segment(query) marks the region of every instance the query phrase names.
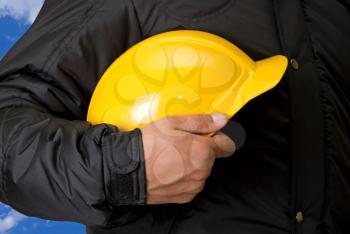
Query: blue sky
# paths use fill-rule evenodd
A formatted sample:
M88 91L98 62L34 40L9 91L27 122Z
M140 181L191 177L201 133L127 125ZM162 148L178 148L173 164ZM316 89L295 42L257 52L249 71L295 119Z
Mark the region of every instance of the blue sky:
M0 58L2 58L6 53L30 26L38 12L42 4L43 0L0 0ZM85 234L85 228L83 225L66 222L58 222L43 220L31 217L27 217L15 211L10 207L0 203L0 234L80 234Z

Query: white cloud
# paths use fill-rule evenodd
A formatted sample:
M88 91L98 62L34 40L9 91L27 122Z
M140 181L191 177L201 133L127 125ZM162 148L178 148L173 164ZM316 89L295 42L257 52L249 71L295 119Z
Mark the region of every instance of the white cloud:
M5 217L0 218L0 234L4 234L11 230L13 228L21 221L27 217L22 214L18 213L17 211L11 210L10 210L7 215L3 216Z
M24 20L25 23L33 23L44 1L45 0L0 0L0 17L6 16L10 16L18 20Z

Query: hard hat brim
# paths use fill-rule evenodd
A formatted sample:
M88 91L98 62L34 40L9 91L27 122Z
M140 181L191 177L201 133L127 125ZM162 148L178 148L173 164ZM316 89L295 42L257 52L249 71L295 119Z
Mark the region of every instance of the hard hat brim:
M232 116L238 112L243 106L251 100L274 87L279 83L282 78L285 71L288 65L288 61L286 57L281 55L278 55L262 60L256 62L257 67L255 72L253 76L247 81L245 83L241 90L240 97L237 101L238 102L233 105L233 109L227 115Z

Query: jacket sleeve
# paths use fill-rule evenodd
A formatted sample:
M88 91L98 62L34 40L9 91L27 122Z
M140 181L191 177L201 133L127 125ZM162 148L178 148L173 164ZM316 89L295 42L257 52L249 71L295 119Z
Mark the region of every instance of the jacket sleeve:
M0 64L0 200L26 215L55 220L74 221L89 225L123 224L135 218L140 208L145 202L145 176L141 135L139 129L129 132L121 132L114 126L103 124L93 126L84 120L92 93L101 75L114 60L129 47L140 40L140 30L132 3L128 0L46 0L44 5L37 19L29 30L2 60Z

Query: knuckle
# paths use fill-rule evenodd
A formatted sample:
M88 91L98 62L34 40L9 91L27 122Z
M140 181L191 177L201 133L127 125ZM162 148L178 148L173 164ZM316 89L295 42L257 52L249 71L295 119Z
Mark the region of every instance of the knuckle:
M188 124L188 126L191 130L196 131L200 129L200 122L197 121L192 119L189 119Z
M160 120L163 122L163 125L168 126L175 127L173 126L178 126L186 122L186 116L175 115L172 115L164 117Z
M209 148L203 155L202 160L201 158L201 163L203 167L201 168L211 168L213 165L215 158L215 151L213 149Z
M190 153L190 159L191 165L194 171L197 170L204 170L212 167L214 158L215 158L215 153L209 148L204 144L193 144L193 146Z
M204 163L206 158L203 153L197 153L199 154L195 154L192 156L191 154L191 158L192 164L193 164L197 167L194 168L198 168L202 166L203 166Z
M203 190L204 186L204 181L203 183L202 181L198 183L194 183L191 188L191 192L194 194L198 194L199 193Z
M184 203L188 203L192 201L196 195L197 194L188 194L190 195L186 195L184 199Z
M206 161L207 159L212 157L213 155L214 157L214 152L211 146L211 145L206 142L201 143L197 144L194 147L198 148L195 151L199 157L197 158L202 161Z
M173 199L171 203L180 204L184 204L185 203L183 199L179 198L174 198L176 199Z
M198 185L198 183L193 182L189 185L188 189L189 187L189 192L194 192L198 187L197 183Z
M204 182L202 185L197 188L194 192L197 194L199 194L202 190L203 192L204 186Z
M209 124L212 122L212 118L211 115L205 114L201 115L199 115L199 120L204 123Z
M206 147L203 147L204 153L203 151L204 160L207 160L211 158L215 155L215 151L213 149L210 145L206 145Z
M205 131L203 132L207 132L210 131L211 127L211 123L210 122L206 120L203 120L199 122L199 126L200 130Z
M210 170L201 170L193 174L192 179L195 181L205 181L210 175Z
M193 174L193 175L191 179L193 179L195 181L201 181L205 179L205 177L200 173L197 173Z
M211 123L211 117L207 115L195 115L191 118L189 118L189 123L194 130L201 131L206 131L210 129Z
M194 197L193 195L184 195L186 196L177 197L179 198L175 199L175 203L180 204L184 204L188 203L192 201Z

